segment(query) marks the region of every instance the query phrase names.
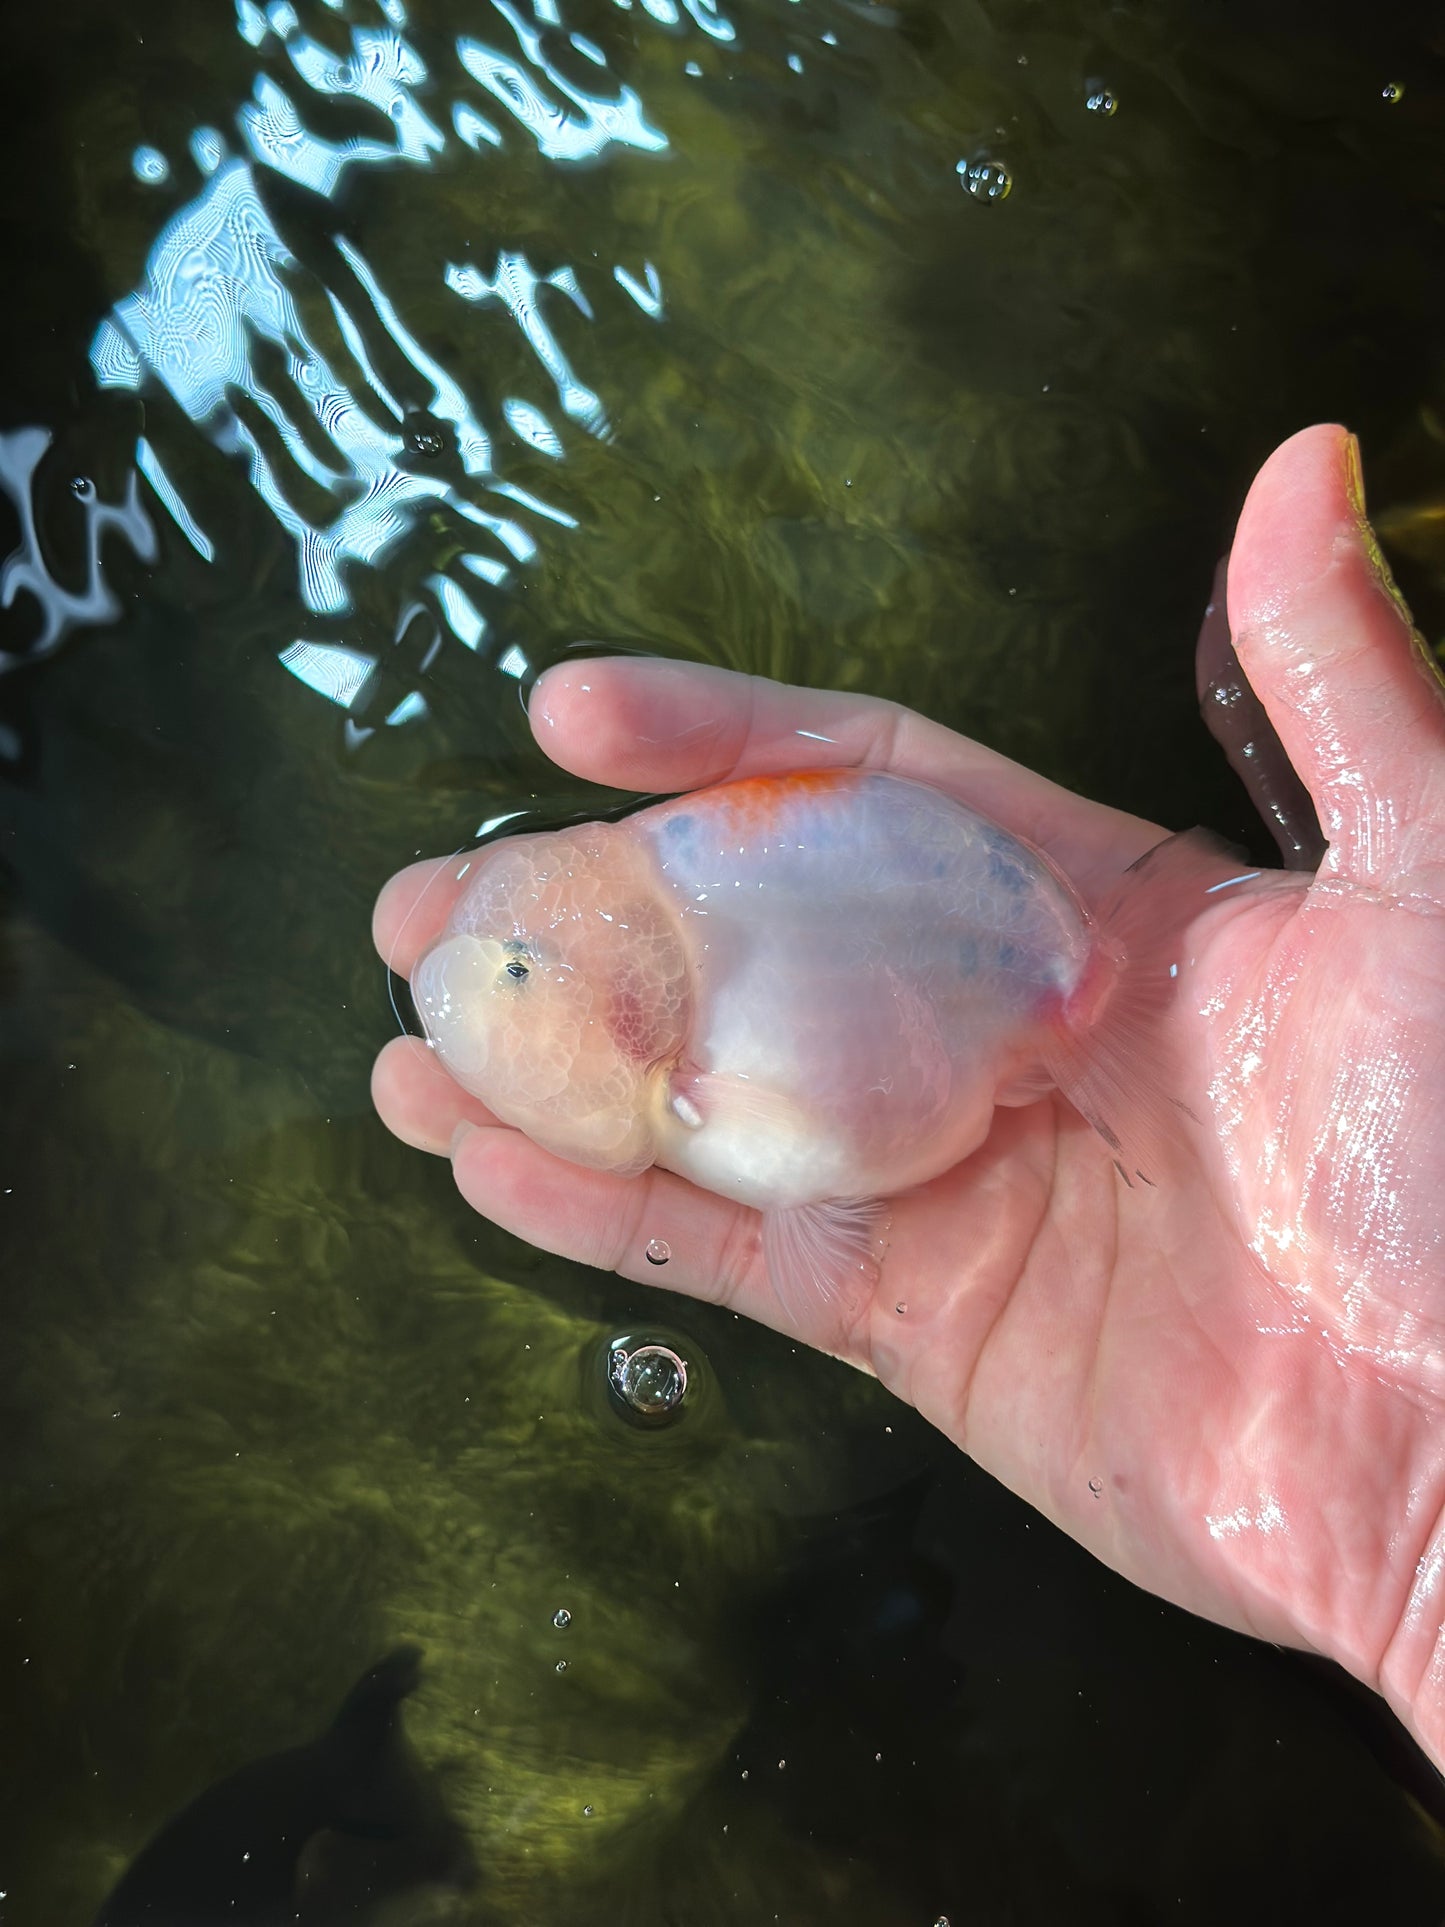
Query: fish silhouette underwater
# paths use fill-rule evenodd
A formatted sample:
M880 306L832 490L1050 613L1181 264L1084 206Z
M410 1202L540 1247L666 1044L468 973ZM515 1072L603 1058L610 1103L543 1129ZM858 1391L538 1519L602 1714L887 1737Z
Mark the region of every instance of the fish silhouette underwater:
M364 1922L372 1901L421 1884L469 1888L477 1875L470 1848L407 1749L400 1723L401 1705L419 1684L421 1653L409 1645L391 1652L356 1682L328 1729L312 1742L249 1763L210 1786L161 1828L130 1865L95 1917L94 1927L283 1927L284 1922ZM359 1843L347 1866L335 1849L339 1841Z
M1159 1024L1175 991L1181 933L1218 884L1231 854L1201 831L1170 838L1133 866L1097 918L1049 857L978 812L928 785L882 773L844 768L742 779L651 806L624 819L502 839L475 855L443 933L415 964L411 991L429 1040L452 1078L544 1148L582 1165L633 1175L655 1164L762 1212L762 1243L773 1287L796 1322L812 1300L834 1296L865 1257L882 1201L949 1170L983 1143L996 1105L1027 1105L1056 1087L1098 1132L1127 1181L1144 1176L1182 1109Z

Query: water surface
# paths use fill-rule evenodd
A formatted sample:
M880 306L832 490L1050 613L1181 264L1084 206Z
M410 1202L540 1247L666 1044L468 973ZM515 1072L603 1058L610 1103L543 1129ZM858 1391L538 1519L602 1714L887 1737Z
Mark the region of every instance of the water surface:
M333 1856L309 1890L307 1919L910 1926L1445 1917L1440 1805L1382 1715L1299 1662L1200 1625L1106 1575L863 1379L730 1318L544 1259L469 1216L439 1167L389 1141L369 1114L368 1063L394 1020L366 928L377 884L412 855L603 800L541 761L519 700L535 673L580 643L647 649L898 697L1108 802L1265 844L1194 711L1193 632L1245 485L1270 446L1309 419L1342 418L1359 432L1394 563L1435 639L1445 625L1441 350L1442 42L1405 10L837 0L492 0L239 6L87 3L9 18L0 103L8 295L0 376L0 1199L5 1285L0 1681L8 1759L0 1847L4 1927L85 1920L140 1842L209 1779L318 1730L359 1671L401 1638L428 1655L407 1729L486 1874L469 1895ZM644 1329L689 1360L689 1396L676 1423L630 1425L608 1390L609 1341ZM370 1877L397 1887L379 1916L355 1899Z

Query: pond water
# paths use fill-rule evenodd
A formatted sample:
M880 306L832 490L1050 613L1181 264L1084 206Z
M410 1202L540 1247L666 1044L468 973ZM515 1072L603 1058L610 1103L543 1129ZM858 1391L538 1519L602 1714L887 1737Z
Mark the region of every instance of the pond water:
M545 1259L472 1218L437 1165L386 1138L367 1102L369 1060L396 1022L367 931L374 890L405 859L605 800L542 762L520 702L534 674L579 644L658 651L897 697L1111 803L1266 846L1196 714L1191 649L1213 568L1254 467L1292 429L1325 417L1356 428L1397 575L1437 641L1445 624L1444 35L1405 8L1082 0L235 0L80 0L11 16L0 96L7 271L0 409L0 1240L3 1253L0 1917L6 1927L85 1922L146 1837L218 1775L319 1733L364 1668L402 1641L425 1653L405 1731L463 1853L441 1869L413 1839L324 1837L307 1852L301 1918L317 1921L864 1927L1445 1918L1445 1805L1382 1711L1322 1670L1207 1627L1116 1582L860 1377L734 1318Z

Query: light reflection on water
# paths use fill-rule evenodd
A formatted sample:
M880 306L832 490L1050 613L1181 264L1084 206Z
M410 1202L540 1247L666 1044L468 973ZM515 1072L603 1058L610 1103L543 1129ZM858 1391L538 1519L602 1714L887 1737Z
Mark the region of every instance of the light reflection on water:
M331 235L338 258L321 271L299 259L268 211L262 186L268 172L329 201L352 169L429 167L453 139L475 152L529 142L547 161L598 164L619 150L659 155L669 144L633 89L617 81L596 42L567 30L555 0L534 0L532 12L495 0L492 35L457 38L451 75L434 74L406 36L400 0L382 4L383 25L352 25L345 56L304 31L293 6L236 0L236 32L264 58L289 65L288 85L262 70L233 118L239 153L215 125L196 126L186 144L201 186L156 235L138 285L97 326L89 358L101 389L166 393L215 447L244 467L253 491L294 545L300 601L319 626L280 651L279 661L308 688L344 710L362 697L379 662L335 627L354 610L354 571L385 564L438 511L464 535L442 570L423 563L403 589L399 636L421 600L439 627L424 670L444 643L485 656L491 625L481 599L537 559L541 530L576 528L574 515L504 475L508 446L562 460L565 434L536 398L508 392L487 424L459 376L424 349L359 247L341 231ZM17 503L25 539L0 578L5 604L27 591L42 607L42 633L26 655L0 656L0 669L52 649L75 627L112 620L119 610L100 573L100 538L111 532L149 562L157 540L132 478L122 504L86 503L90 574L84 591L67 591L47 570L35 531L29 487L46 441L37 429L0 445L0 483ZM549 384L565 421L598 440L611 433L604 399L574 368L549 316L559 299L590 323L595 311L576 266L537 271L524 251L485 236L496 249L490 272L471 262L437 262L437 280L470 307L504 311ZM187 451L175 448L170 464L145 434L134 445L136 473L183 540L207 564L216 560L216 540L177 482ZM592 262L584 270L599 287L614 283L649 320L664 318L664 290L656 265ZM350 104L386 124L331 141L308 128L298 84L312 95ZM715 41L732 40L732 24L704 0L646 0L641 9L666 30L692 23ZM400 354L429 395L422 410L408 406L381 370ZM148 144L131 157L136 181L159 187L171 178L172 160ZM328 353L302 311L320 293L340 338ZM382 726L396 727L426 714L426 697L414 689L390 709ZM418 90L448 88L450 133L419 105ZM516 678L529 666L513 643L494 666ZM484 91L501 127L463 92L470 80ZM373 732L348 728L353 744Z

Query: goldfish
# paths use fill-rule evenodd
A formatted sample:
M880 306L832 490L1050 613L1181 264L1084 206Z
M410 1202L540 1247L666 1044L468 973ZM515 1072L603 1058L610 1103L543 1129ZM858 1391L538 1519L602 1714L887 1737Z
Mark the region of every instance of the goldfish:
M356 1682L330 1726L316 1740L246 1763L200 1792L143 1847L100 1909L93 1927L280 1927L299 1920L377 1919L404 1889L436 1885L466 1891L478 1877L469 1846L406 1745L400 1708L421 1681L420 1651L405 1645L389 1653ZM353 1888L356 1881L378 1906L363 1905ZM358 1844L350 1862L341 1847L347 1840Z
M1196 833L1170 839L1123 879L1117 903L1098 918L1046 854L955 798L918 781L855 768L748 777L647 807L624 819L506 838L483 848L439 938L417 961L410 987L429 1042L453 1079L540 1146L578 1164L629 1176L656 1165L762 1214L762 1246L773 1288L797 1323L811 1298L834 1299L867 1256L885 1201L951 1169L983 1143L996 1106L1029 1104L1058 1088L1100 1135L1127 1180L1144 1175L1138 1149L1178 1100L1156 1086L1142 1060L1147 1022L1173 991L1171 943L1218 862Z

